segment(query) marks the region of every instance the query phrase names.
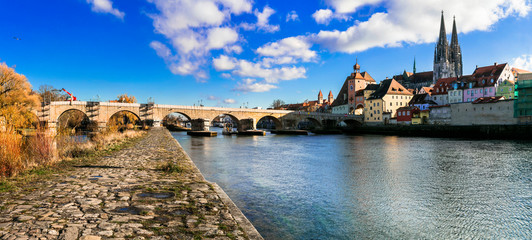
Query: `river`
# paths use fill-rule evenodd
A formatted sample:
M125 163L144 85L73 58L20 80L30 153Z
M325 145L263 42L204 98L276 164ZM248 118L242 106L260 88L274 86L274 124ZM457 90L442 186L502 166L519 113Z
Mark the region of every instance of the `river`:
M174 136L208 180L219 184L266 239L498 239L503 238L532 239L532 142L506 141L491 141L365 135L361 136L330 135L286 136L271 135L263 136L220 136L211 138L187 136L185 132L173 132Z

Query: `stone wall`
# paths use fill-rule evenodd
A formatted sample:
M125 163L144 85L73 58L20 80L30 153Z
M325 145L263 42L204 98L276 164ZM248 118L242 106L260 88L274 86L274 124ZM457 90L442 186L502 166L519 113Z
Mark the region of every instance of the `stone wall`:
M478 104L468 103L463 103L451 104L451 125L456 125L460 126L467 125L512 125L518 123L517 119L513 117L514 111L514 100L505 100L492 103L482 103Z

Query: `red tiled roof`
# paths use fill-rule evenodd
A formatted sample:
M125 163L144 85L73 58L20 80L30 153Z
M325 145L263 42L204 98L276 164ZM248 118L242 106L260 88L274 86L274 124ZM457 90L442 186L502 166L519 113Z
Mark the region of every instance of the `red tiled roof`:
M495 97L483 97L479 98L472 102L472 104L490 103L494 103L505 99L504 98L503 96L497 96Z

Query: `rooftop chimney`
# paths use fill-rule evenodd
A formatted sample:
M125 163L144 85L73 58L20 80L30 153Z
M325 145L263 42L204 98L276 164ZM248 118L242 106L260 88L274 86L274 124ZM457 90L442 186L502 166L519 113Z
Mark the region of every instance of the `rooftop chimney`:
M495 67L497 64L497 62L495 62L494 65Z

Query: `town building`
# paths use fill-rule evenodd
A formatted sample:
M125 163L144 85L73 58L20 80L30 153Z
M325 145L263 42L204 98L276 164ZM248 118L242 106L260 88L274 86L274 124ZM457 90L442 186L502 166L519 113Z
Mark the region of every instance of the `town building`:
M501 95L496 97L481 97L472 102L460 103L451 105L451 125L456 125L460 126L469 125L509 125L517 123L517 119L513 117L514 109L514 100L506 100Z
M412 98L408 105L410 106L414 106L420 109L421 110L429 110L429 107L437 105L437 103L433 101L428 93L424 93L420 94L415 94Z
M417 72L412 73L404 71L402 75L397 75L392 77L406 88L409 89L413 89L418 90L418 91L424 87L429 87L434 84L433 83L433 71L416 73Z
M504 80L498 87L496 91L496 96L502 96L506 99L514 99L515 97L515 86L514 81L508 80Z
M445 105L449 103L449 101L448 90L451 89L451 83L457 79L456 77L453 77L449 78L442 78L437 81L433 88L432 95L431 99L439 105Z
M330 112L331 108L331 104L334 100L334 98L331 90L326 101L323 99L323 95L321 89L318 94L318 100L312 101L306 101L302 103L290 104L286 104L281 106L279 109L286 110L302 111L307 112Z
M532 123L532 73L524 73L518 75L518 81L515 82L516 99L514 103L514 112L513 116L518 119L519 123L524 124L528 124Z
M430 111L429 109L425 110L422 110L413 112L412 121L411 125L428 124L429 117Z
M401 124L410 125L412 122L412 118L414 114L415 113L419 113L420 109L414 106L404 106L406 107L401 107L397 109L397 124Z
M383 114L386 113L390 113L390 118L396 117L396 110L401 107L407 106L412 98L413 94L395 80L393 79L387 79L380 82L379 87L372 93L369 96L365 101L364 108L364 119L366 123L371 124L377 124L382 123L387 124L388 122L384 121Z
M354 71L346 79L334 102L332 102L332 112L340 114L355 114L356 105L355 100L355 96L357 91L365 89L367 85L371 84L375 84L377 82L366 72L360 72L361 66L357 62L353 67Z
M463 102L471 102L481 97L491 97L496 96L498 86L506 80L514 81L514 76L511 69L507 63L501 64L494 63L496 64L488 66L482 67L477 67L468 82L467 87L464 91L464 98Z
M361 115L363 114L364 106L364 89L362 89L355 92L355 115ZM368 86L370 86L369 84Z

